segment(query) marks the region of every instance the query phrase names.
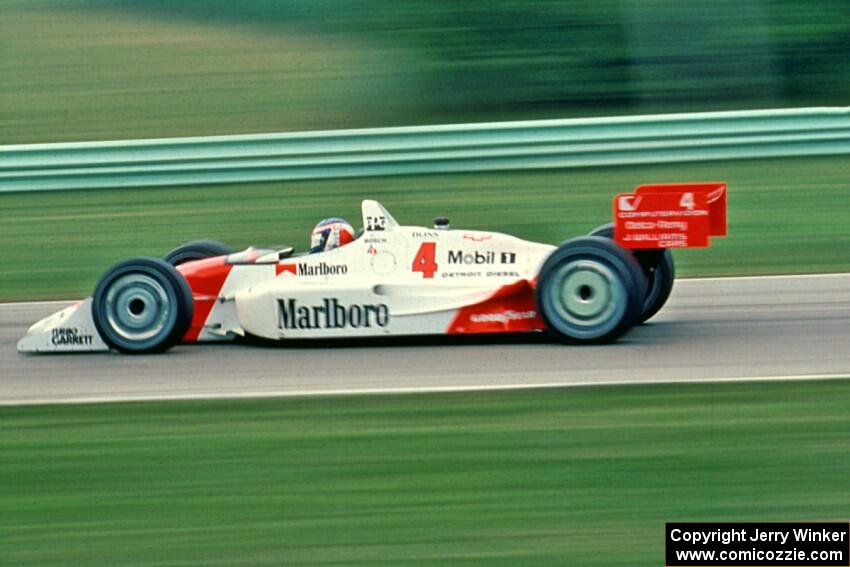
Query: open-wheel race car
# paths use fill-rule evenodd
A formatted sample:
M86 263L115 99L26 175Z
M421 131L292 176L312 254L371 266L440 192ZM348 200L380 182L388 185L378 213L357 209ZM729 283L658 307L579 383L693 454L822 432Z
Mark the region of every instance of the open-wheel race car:
M447 218L437 218L433 227L401 226L378 201L362 201L362 231L351 243L320 253L295 253L293 248L234 251L215 241L193 241L174 250L163 260L144 256L117 263L102 276L92 296L34 324L17 345L20 352L119 351L129 353L162 352L179 343L225 341L244 336L277 339L531 332L545 331L568 343L607 343L656 314L671 293L675 269L669 248L708 247L710 237L726 234L726 186L722 182L672 185L646 185L614 198L614 222L557 246L527 241L501 233L450 228Z

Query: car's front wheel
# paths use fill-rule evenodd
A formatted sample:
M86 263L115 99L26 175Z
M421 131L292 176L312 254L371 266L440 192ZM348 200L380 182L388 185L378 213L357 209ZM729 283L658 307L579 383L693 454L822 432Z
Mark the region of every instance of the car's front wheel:
M106 272L95 288L92 305L92 313L95 326L106 344L115 349L127 353L148 353L165 351L180 341L190 325L193 314L193 301L191 291L185 279L172 265L156 258L138 257L119 263Z
M611 240L600 237L583 237L569 240L558 248L547 260L540 271L537 287L537 302L540 313L550 331L563 340L575 343L603 343L613 341L634 325L640 315L646 282L642 271L634 256Z

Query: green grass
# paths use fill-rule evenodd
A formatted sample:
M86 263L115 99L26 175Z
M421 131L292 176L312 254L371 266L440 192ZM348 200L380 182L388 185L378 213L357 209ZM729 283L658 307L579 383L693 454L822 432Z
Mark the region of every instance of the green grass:
M664 521L845 520L850 512L850 381L807 382L613 387L503 392L364 397L21 407L0 409L0 564L16 566L58 564L70 566L303 565L661 565Z
M0 300L66 298L89 295L99 277L112 263L134 255L162 255L181 242L199 238L219 239L234 246L291 244L303 250L314 222L338 214L359 225L359 203L362 198L377 198L404 224L429 225L435 215L448 214L454 227L502 231L533 240L556 243L611 220L610 198L641 183L722 180L729 182L729 237L714 240L712 249L674 252L680 276L829 272L850 270L850 178L847 157L783 159L597 169L426 176L222 186L16 194L0 194Z
M135 13L128 9L105 10L86 2L43 0L3 0L0 4L0 144L162 137L357 127L366 124L403 123L411 117L410 107L417 99L417 81L404 73L412 56L404 49L378 46L365 35L358 37L327 37L293 27L276 31L230 22L211 22L202 17L192 21L167 14Z

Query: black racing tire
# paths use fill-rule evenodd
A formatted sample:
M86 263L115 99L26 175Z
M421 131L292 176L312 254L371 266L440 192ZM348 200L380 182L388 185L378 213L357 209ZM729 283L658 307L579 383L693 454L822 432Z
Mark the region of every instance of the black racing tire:
M647 292L643 302L642 311L637 324L642 324L651 318L664 306L670 295L674 284L675 274L675 266L671 252L667 249L662 250L634 250L633 254L641 265L647 280ZM613 239L614 229L613 223L608 223L598 227L589 233L589 236L598 236Z
M538 309L550 332L562 341L572 343L608 343L618 338L633 326L639 318L646 284L642 269L632 254L611 240L603 237L594 236L575 238L567 241L552 253L540 270L536 292Z
M163 352L180 342L192 322L194 304L190 287L181 274L171 265L160 259L147 257L137 257L116 264L105 273L96 286L93 296L92 309L93 320L98 332L108 346L124 353L137 354Z
M220 242L212 240L194 240L181 245L174 249L165 256L164 260L173 266L177 266L187 262L219 256L232 254L235 251L230 247Z
M645 267L643 261L641 263L647 277L647 293L644 299L641 314L638 320L638 324L643 324L655 315L666 303L673 288L675 276L675 268L672 256L669 250L665 249L659 261L653 262L654 267ZM635 255L640 262L641 251L637 251Z
M614 223L607 223L597 227L588 234L588 236L600 236L606 238L613 239L614 231Z

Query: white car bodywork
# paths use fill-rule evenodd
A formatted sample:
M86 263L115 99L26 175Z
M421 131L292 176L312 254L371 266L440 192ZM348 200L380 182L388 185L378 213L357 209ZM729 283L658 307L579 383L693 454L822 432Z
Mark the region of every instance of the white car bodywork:
M286 252L269 252L257 258L248 251L230 256L221 283L212 291L193 281L192 264L178 267L192 287L195 306L195 332L186 333L185 342L227 340L247 334L270 339L526 331L542 330L544 326L535 305L533 286L541 266L556 247L493 232L400 226L382 205L370 199L362 202L363 234L347 246L316 254L291 256ZM90 298L36 323L17 345L20 352L59 352L108 350L93 324Z

